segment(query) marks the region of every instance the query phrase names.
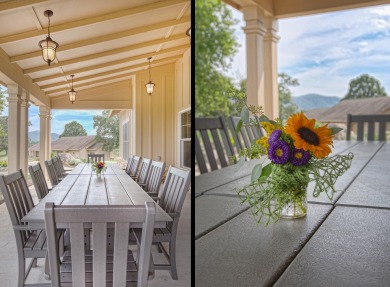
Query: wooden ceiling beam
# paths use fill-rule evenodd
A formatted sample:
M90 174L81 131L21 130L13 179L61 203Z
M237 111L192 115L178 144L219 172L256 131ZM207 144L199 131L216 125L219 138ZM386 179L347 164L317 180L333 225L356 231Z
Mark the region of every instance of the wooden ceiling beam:
M190 47L187 45L183 45L181 46L175 47L163 50L162 51L158 53L154 53L146 54L141 55L120 60L116 61L109 62L97 65L87 67L71 71L62 74L58 74L54 77L58 78L71 75L73 74L76 75L81 73L84 72L95 70L101 68L115 65L138 60L143 59L145 59L145 63L143 63L143 65L147 65L148 63L146 61L147 57L152 57L161 56L167 53L175 52L187 49ZM47 89L58 86L58 84L62 83L62 81L46 85L40 86L41 89ZM131 66L127 66L130 67L135 66L133 65Z
M111 80L122 77L127 77L133 75L134 71L148 67L148 63L143 63L123 68L101 73L83 77L78 78L74 78L73 83L77 83L74 85L74 89L82 87L91 85L95 83L103 82ZM152 67L160 65L169 63L180 59L183 55L178 55L159 60L153 61ZM131 71L131 73L117 75L101 79L95 81L85 82L77 85L78 82L86 81L96 78L106 76L117 73L124 72L128 72ZM47 95L53 94L61 92L65 92L69 90L69 88L62 88L46 92ZM69 83L63 82L65 83L57 83L57 86L67 85Z
M54 68L61 67L72 64L78 63L108 56L116 55L120 53L129 52L136 49L140 49L152 46L177 40L181 40L187 38L188 36L184 34L180 34L172 36L166 39L159 39L151 41L136 44L129 46L124 47L102 52L63 61L58 61L58 63L52 63L51 66L45 65L40 66L23 70L23 74L28 74L41 71L46 71Z
M11 0L13 1L0 2L0 13L8 10L21 8L30 7L36 4L43 2L47 2L49 0Z
M76 20L61 24L51 26L50 28L52 33L68 30L81 27L98 23L132 15L149 12L154 10L172 6L188 2L190 0L164 0L157 2L148 4L127 9L123 9L119 11L114 12L93 17L89 17L78 20ZM0 44L3 44L17 41L29 38L46 35L46 30L32 30L34 31L29 31L11 35L0 37Z
M158 23L150 25L139 27L120 32L88 39L64 45L61 45L57 52L60 56L61 52L82 47L96 44L108 41L121 39L122 38L131 36L160 29L187 23L190 23L191 19L190 17L186 17L176 20L171 20ZM38 50L33 52L22 54L17 55L10 57L10 62L15 62L32 58L37 57L41 57L42 51Z

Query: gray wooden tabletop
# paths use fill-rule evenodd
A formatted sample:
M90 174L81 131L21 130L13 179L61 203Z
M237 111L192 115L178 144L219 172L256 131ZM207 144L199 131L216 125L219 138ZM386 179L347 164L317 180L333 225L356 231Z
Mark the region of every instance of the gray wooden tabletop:
M21 220L28 223L33 228L44 228L44 208L45 202L53 202L57 205L82 205L86 206L91 205L143 205L147 202L154 202L152 198L129 176L116 164L108 164L107 169L101 176L98 176L92 171L91 164L79 164L45 197ZM156 210L155 227L164 228L167 221L172 221L171 217L162 209L156 204ZM142 227L133 225L133 227Z
M195 190L195 278L196 286L324 286L390 286L390 143L376 142L336 141L333 154L353 152L354 156L351 167L335 184L337 192L331 202L325 195L316 198L311 195L313 186L308 187L308 214L304 218L292 220L281 219L278 223L267 226L256 224L247 205L243 205L233 189L250 182L250 173L254 163L248 161L240 172L233 172L238 169L233 166L196 177Z

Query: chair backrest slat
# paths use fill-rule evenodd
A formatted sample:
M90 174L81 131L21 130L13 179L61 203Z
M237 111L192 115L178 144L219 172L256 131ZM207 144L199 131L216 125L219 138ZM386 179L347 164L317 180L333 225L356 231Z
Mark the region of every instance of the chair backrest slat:
M104 154L88 154L88 163L96 163L102 161L104 162L105 161L104 156L105 158Z
M240 117L229 117L228 119L228 123L229 127L231 130L237 151L237 152L242 149L250 147L253 140L261 138L263 135L263 133L260 127L252 125L250 126L246 126L241 128L238 134L236 132L237 127L240 120ZM253 118L254 120L257 118Z
M390 120L390 115L386 114L374 115L355 115L347 114L347 140L351 139L352 126L355 122L357 125L357 140L364 140L364 128L366 125L368 129L367 134L367 140L370 141L376 140L376 136L375 133L379 124L378 132L379 130L378 140L382 141L386 141L386 125Z
M132 162L131 162L129 170L130 172L129 174L132 176L136 176L138 171L139 166L141 162L142 157L138 156L134 156Z
M56 206L51 202L47 202L45 206L45 223L46 227L50 270L52 286L60 286L59 273L58 243L56 239L56 225L59 223L68 224L70 231L72 278L72 286L85 286L87 279L85 275L85 255L84 244L78 244L84 241L84 232L85 224L92 225L92 232L99 235L94 237L93 260L93 277L94 286L106 286L106 273L107 244L106 240L107 236L107 229L114 229L113 271L113 286L126 286L126 276L128 252L123 252L128 250L129 230L132 223L142 223L142 231L139 260L137 268L138 272L137 286L143 287L147 286L152 241L155 216L155 204L151 202L146 202L144 206L139 205L131 206L88 206L88 208L77 206Z
M170 166L162 189L159 195L159 204L166 212L171 213L180 213L184 202L185 197L189 189L191 177L190 176L190 170L185 170L177 168ZM167 228L176 236L177 227L178 223L178 218L175 216L173 222L167 223Z
M200 173L207 173L208 171L206 163L198 137L196 135L195 140L195 151L197 163L200 171Z
M10 216L11 222L13 226L26 225L25 223L21 222L22 219L34 206L31 195L29 190L22 169L16 172L8 175L0 175L0 187ZM17 230L14 230L15 235L17 243L21 246L24 246L30 234L30 231L21 232Z
M53 186L57 185L59 181L59 180L55 171L55 170L52 159L45 161L45 165L48 172L50 181Z
M146 183L147 178L149 173L152 161L151 159L143 158L142 163L140 169L138 181L140 183Z
M234 155L234 150L230 138L229 131L223 117L216 118L195 118L195 153L200 172L203 173L225 167L229 164L231 156Z
M40 163L35 164L37 165L29 166L29 172L33 182L39 201L49 193L49 190Z
M77 242L82 243L84 242L84 227L82 222L69 222L70 236L70 240L72 246L71 250L72 264L72 278L73 286L78 287L86 286L85 281L85 249L84 251L85 245L83 244L72 244Z
M148 178L146 182L145 190L148 192L153 193L158 193L160 189L160 186L163 174L165 170L165 162L152 161Z
M95 234L99 234L99 236L93 236L93 247L94 245L93 254L93 281L95 287L106 287L106 272L99 272L105 269L107 255L106 257L107 239L107 223L92 223L92 229L94 230Z

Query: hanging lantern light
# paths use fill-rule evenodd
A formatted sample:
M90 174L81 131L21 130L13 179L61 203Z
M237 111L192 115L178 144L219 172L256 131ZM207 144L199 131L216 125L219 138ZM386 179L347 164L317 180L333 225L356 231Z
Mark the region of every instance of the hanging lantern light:
M71 75L72 81L71 85L71 89L68 93L69 97L69 100L71 101L72 105L73 103L76 99L77 92L73 89L73 79L74 75Z
M52 10L47 10L44 12L44 16L48 17L48 23L49 21L48 30L48 35L45 40L40 41L39 44L42 50L42 54L44 61L48 63L49 67L52 61L54 61L56 57L56 50L59 46L59 44L51 39L50 34L50 18L53 14Z
M151 95L153 92L155 84L151 81L151 64L150 62L152 58L153 57L150 57L146 59L149 61L149 82L146 84L145 85L146 89L148 94Z

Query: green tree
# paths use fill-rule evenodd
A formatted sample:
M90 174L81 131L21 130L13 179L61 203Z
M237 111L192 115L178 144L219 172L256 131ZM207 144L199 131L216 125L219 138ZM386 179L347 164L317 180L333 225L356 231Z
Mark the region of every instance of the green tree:
M112 116L114 117L109 117L109 110L102 111L102 115L97 115L93 117L94 122L93 126L96 130L97 137L95 141L103 143L103 151L111 151L119 146L119 115Z
M231 12L226 5L219 0L195 0L195 19L196 23L195 36L195 71L195 96L196 116L206 116L229 115L233 110L233 104L228 98L227 91L232 85L232 80L223 74L230 66L239 45L234 35L234 29L232 26L237 22L233 17Z
M292 93L290 87L298 86L299 84L298 80L293 78L285 73L278 74L279 107L279 114L280 112L279 118L283 120L287 119L291 114L295 113L298 109L297 105L292 102ZM232 89L233 93L232 92L233 97L230 97L234 100L239 99L238 102L240 102L240 99L244 97L246 101L246 89L247 83L246 79L241 79L239 82L239 87L235 89ZM237 109L236 114L241 112L242 105L237 105Z
M347 93L342 100L349 99L369 98L376 97L382 97L387 96L385 89L381 84L379 80L367 74L363 74L353 79L349 83L349 88Z
M5 151L7 155L8 147L8 116L0 116L0 151Z
M62 137L81 136L87 136L87 133L85 129L81 124L76 121L71 121L73 122L70 122L65 125L64 132L59 136L60 138Z
M299 84L298 80L293 78L287 74L285 73L280 73L282 74L278 74L278 81L279 103L279 118L283 120L286 120L291 114L296 113L298 109L297 105L292 102L292 93L290 88L296 86L300 85Z

